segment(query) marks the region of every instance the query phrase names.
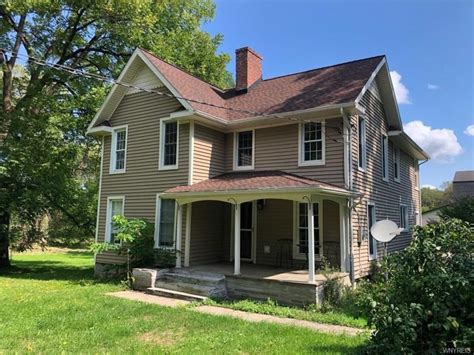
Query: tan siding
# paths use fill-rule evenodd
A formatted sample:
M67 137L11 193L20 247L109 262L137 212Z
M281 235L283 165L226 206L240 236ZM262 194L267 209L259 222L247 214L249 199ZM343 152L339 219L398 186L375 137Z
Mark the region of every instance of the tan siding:
M225 134L209 128L195 123L194 132L194 149L193 172L193 183L209 179L209 178L224 173L224 161L225 157L224 153L225 145Z
M376 211L376 220L390 219L399 224L400 220L399 208L401 203L408 206L410 226L415 224L415 210L420 210L420 194L415 188L415 168L413 158L401 150L400 156L401 168L401 182L395 182L393 176L393 143L389 141L389 178L388 183L382 179L382 168L381 145L382 134L386 134L388 128L382 103L368 91L364 96L361 103L366 109L367 160L367 168L365 172L358 170L358 149L357 118L352 116L352 123L354 128L353 139L353 153L354 189L364 193L363 203L358 205L352 216L353 222L354 268L357 277L364 276L369 272L371 263L368 258L368 240L364 241L359 248L357 241L357 232L360 225L363 229L367 229L367 201L374 202ZM401 250L409 243L411 238L410 234L406 233L404 235L398 236L389 244L389 251ZM378 245L378 257L383 256L383 246Z
M343 141L341 133L342 127L342 118L334 118L326 121L326 165L316 166L310 166L298 167L298 125L294 124L258 129L255 132L255 170L281 170L341 186L344 187L344 178L343 173L344 169L343 146ZM233 133L226 134L225 147L226 151L225 166L227 172L232 171L233 153Z
M224 213L225 209L223 207L225 203L212 201L193 202L191 226L190 249L190 266L205 264L221 261L224 259L224 251L223 249L225 232Z
M264 209L257 211L257 253L256 258L258 264L277 265L277 257L280 247L279 239L293 239L293 202L286 200L267 200ZM264 246L270 246L270 253L264 253Z
M104 150L102 178L102 189L100 199L98 242L104 241L105 232L107 196L121 195L125 196L124 212L126 217L143 218L153 223L155 222L156 194L174 186L186 184L188 179L189 139L189 124L179 124L179 155L178 160L179 168L175 170L159 171L159 147L160 119L168 117L170 113L181 110L181 106L176 99L166 97L162 97L148 93L138 93L125 96L113 115L111 121L112 126L128 125L126 168L126 174L110 174L111 136L106 137L104 141ZM97 255L97 262L109 263L123 261L123 259L115 256ZM183 218L183 226L185 223L185 218Z

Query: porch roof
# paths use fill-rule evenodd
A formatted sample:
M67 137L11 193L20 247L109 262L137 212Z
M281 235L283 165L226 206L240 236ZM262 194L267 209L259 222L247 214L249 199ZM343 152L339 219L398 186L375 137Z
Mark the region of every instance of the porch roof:
M163 193L172 198L176 198L193 196L233 194L255 194L256 196L282 193L296 193L300 192L309 193L324 193L342 196L350 196L357 195L357 193L340 187L313 179L281 171L253 171L249 172L235 172L222 174L207 180L191 185L177 186L167 190Z

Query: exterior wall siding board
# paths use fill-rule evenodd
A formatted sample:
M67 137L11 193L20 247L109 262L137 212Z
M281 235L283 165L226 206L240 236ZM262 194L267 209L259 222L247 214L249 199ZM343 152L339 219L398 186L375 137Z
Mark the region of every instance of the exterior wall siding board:
M102 179L102 188L100 201L98 242L104 242L107 204L107 197L112 196L125 196L124 213L126 217L142 218L152 223L155 223L156 194L174 186L187 184L188 178L189 142L189 124L179 124L179 144L178 169L159 171L159 155L160 119L167 118L171 112L181 111L182 107L176 99L141 92L125 96L110 120L112 126L128 125L126 164L126 172L122 174L110 174L111 136L106 136L104 142L104 147ZM97 256L96 261L100 263L122 263L124 259L114 254L106 253ZM185 211L183 211L183 242L185 233Z
M225 137L224 133L215 130L195 123L194 132L194 150L193 173L193 183L206 180L220 174L224 173L225 147Z
M190 266L214 263L224 260L224 237L225 233L224 228L224 213L223 202L211 201L202 201L193 203L191 225L190 250Z
M394 144L389 140L388 162L389 166L389 177L387 182L382 179L382 165L381 148L382 134L387 134L388 128L382 103L368 90L361 101L361 105L366 109L366 142L367 166L366 171L359 171L358 166L358 139L357 128L353 131L352 149L353 153L354 189L364 194L363 202L356 207L352 215L353 221L354 269L356 277L366 276L370 272L371 266L368 256L368 238L358 247L358 230L360 226L367 231L367 202L375 203L376 221L389 218L400 226L400 203L408 206L409 222L410 226L416 225L416 218L415 211L421 211L421 203L420 194L415 185L415 170L414 159L404 151L400 150L400 182L394 181L393 158ZM388 244L388 252L400 251L411 242L411 233L404 232ZM380 258L384 252L383 244L379 243L377 249L377 254ZM358 127L357 117L350 117L353 127Z
M255 171L274 170L280 170L344 187L344 177L343 138L341 133L342 127L342 118L333 118L326 121L326 134L325 149L326 157L324 165L308 166L298 166L298 135L299 133L298 124L294 124L258 129L255 130ZM227 173L233 171L233 145L234 133L227 133L225 139L225 169Z

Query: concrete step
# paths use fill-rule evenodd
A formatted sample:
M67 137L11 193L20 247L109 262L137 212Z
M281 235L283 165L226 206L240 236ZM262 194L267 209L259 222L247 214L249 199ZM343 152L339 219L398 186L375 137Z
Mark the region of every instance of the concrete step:
M225 276L221 274L212 273L195 271L191 271L184 269L173 269L163 274L161 278L192 284L193 283L201 285L211 286L215 286L221 284L225 284Z
M200 302L204 301L208 298L207 297L199 295L182 292L163 288L156 287L152 287L147 289L147 293L159 296L174 298L183 300L192 301L196 301Z
M225 283L217 285L210 286L206 285L202 285L195 283L188 283L177 280L163 278L155 281L155 287L159 288L168 289L176 291L188 293L195 294L208 297L225 298L226 296L226 290Z

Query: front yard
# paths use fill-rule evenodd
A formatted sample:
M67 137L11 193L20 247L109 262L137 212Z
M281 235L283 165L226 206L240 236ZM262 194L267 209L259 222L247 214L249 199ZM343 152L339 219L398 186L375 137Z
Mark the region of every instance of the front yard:
M105 293L124 289L120 283L104 283L93 279L93 255L83 252L65 251L60 253L30 253L14 256L12 269L0 275L0 352L23 352L27 351L48 353L67 352L119 352L238 353L341 353L360 352L366 342L366 337L337 336L300 328L262 323L254 323L223 317L200 314L186 307L174 309L109 297Z

